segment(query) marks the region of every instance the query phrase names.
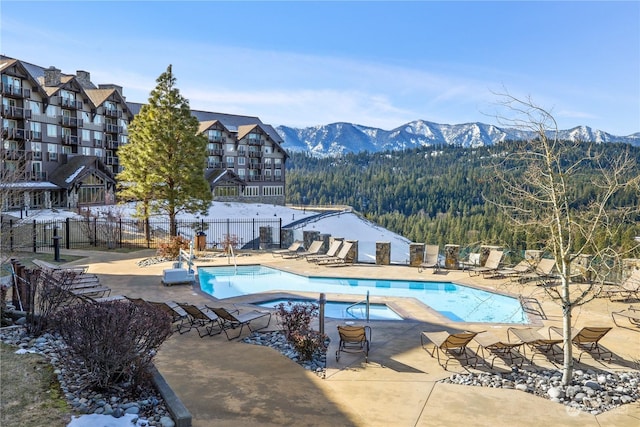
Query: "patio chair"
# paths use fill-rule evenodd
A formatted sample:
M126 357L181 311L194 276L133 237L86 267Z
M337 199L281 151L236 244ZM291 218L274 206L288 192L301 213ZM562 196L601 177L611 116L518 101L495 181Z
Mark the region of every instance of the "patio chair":
M73 266L65 267L47 262L42 260L37 259L33 259L31 262L39 268L51 271L69 271L79 273L84 273L88 270L88 266Z
M311 243L309 247L306 251L302 251L297 253L293 256L288 256L298 259L310 256L318 255L320 252L324 243L322 240L316 240Z
M274 257L287 255L288 256L292 255L299 251L300 248L303 248L303 242L301 241L295 241L287 248L273 251L272 254Z
M512 334L519 340L518 343L521 343L532 350L532 361L536 354L541 354L547 357L550 352L553 358L562 354L562 349L558 350L559 346L563 344L563 339L556 339L546 338L533 328L519 328L511 327L507 329L508 342L514 342L510 339ZM526 357L526 350L523 350L523 353Z
M490 368L493 368L496 357L501 359L510 366L516 366L521 367L525 359L517 350L524 343L518 343L504 342L494 335L487 332L482 332L475 336L474 340L479 344L478 351L482 353L482 357L486 362L487 358L485 352L485 350L489 352L492 357L491 358Z
M519 263L512 267L508 267L500 269L494 272L490 277L499 278L516 278L524 274L534 271L535 266L531 260L525 259L519 262Z
M546 320L548 319L546 314L543 309L540 303L536 298L530 297L525 297L519 294L519 300L521 304L522 308L525 313L532 314L540 317L541 319Z
M613 359L613 353L599 344L599 341L613 328L609 327L584 327L579 330L572 328L571 332L572 336L572 342L580 351L578 358L578 363L583 353L590 353L594 358L604 359L609 361ZM559 336L563 336L563 329L560 327L551 326L549 329L549 335L550 339L552 331Z
M475 353L471 355L468 351L467 346L476 336L478 332L467 331L453 334L446 331L432 332L423 331L421 335L421 345L432 357L436 357L440 365L446 370L448 363L452 360L457 360L463 365L477 365L478 361L478 357ZM444 365L441 359L441 355L445 358ZM433 350L429 351L429 346L433 346ZM473 359L474 363L471 362Z
M189 315L184 309L179 306L179 304L173 301L155 302L157 301L146 301L141 299L137 299L142 301L158 308L169 315L172 321L175 326L175 330L181 334L189 331L189 329L183 330L183 323L189 321ZM137 301L136 299L131 301Z
M502 261L504 255L503 251L492 249L489 254L485 262L484 266L469 267L469 274L472 275L483 275L483 276L491 274L498 270Z
M188 317L185 319L188 323L188 329L184 332L187 332L195 327L200 337L216 335L222 333L222 324L217 314L205 306L197 306L186 303L177 303L178 306L187 313ZM182 324L179 331L182 334ZM205 330L201 333L201 328Z
M317 262L321 260L329 258L334 257L338 254L343 243L343 240L334 240L331 244L326 254L311 255L306 257L307 261L312 262Z
M612 312L612 318L615 325L621 327L628 328L627 326L619 325L616 321L616 316L627 319L631 324L639 328L640 328L640 306L635 306L631 305L629 308L616 312Z
M348 259L350 253L353 246L353 242L344 242L341 247L339 253L334 257L329 257L318 260L317 264L331 266L352 264L353 260Z
M341 352L356 353L363 352L365 356L365 363L368 363L368 355L370 347L371 337L371 328L367 326L338 325L337 328L340 339L336 353L336 360L338 363Z
M606 285L601 292L600 295L608 298L613 301L615 299L627 300L634 299L640 299L640 269L635 269L631 275L618 284L614 285Z
M514 278L520 283L525 283L531 281L537 280L541 282L540 284L544 285L547 284L546 280L556 278L554 271L556 267L556 263L555 259L541 258L532 270L526 273L520 274Z
M255 310L248 312L235 314L223 307L212 307L204 305L205 307L213 311L219 318L220 326L229 340L240 337L240 336L245 325L252 332L266 328L270 323L272 313L269 311L261 311ZM252 328L251 323L256 320L268 316L267 324L259 328ZM238 335L234 337L230 337L228 333L228 329L235 329L241 327Z
M418 272L422 272L425 268L433 268L432 272L435 272L439 270L439 245L425 245L425 252L423 261L418 267Z

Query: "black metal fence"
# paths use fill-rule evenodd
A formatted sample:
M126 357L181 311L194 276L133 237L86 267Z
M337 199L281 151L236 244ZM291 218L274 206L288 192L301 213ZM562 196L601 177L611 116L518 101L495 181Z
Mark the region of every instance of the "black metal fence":
M94 218L87 219L31 220L19 220L3 217L0 222L0 244L5 252L32 250L36 252L54 251L54 241L58 242L60 248L69 249L79 249L92 247L109 249L122 248L157 248L162 244L171 242L169 220L152 220L118 219L112 221ZM233 242L234 249L245 249L254 250L267 248L280 247L280 241L282 222L280 218L268 219L250 218L240 219L192 220L178 220L175 224L178 235L199 244L198 250L207 249L223 248L225 242Z

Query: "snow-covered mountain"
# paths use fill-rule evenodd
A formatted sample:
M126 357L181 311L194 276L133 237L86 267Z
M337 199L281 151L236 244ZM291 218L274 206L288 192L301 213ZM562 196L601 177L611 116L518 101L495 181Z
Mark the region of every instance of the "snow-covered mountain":
M507 140L519 140L530 138L533 134L516 129L499 127L481 123L471 123L452 125L435 123L422 120L416 120L391 130L386 130L348 123L337 123L300 129L283 126L276 127L277 131L284 140L284 147L289 151L304 151L316 156L334 156L351 152L398 150L423 146L445 145L454 145L468 147L474 147L490 145ZM629 143L640 147L640 132L627 136L617 136L585 126L580 126L572 129L559 131L560 139L590 141L601 143Z

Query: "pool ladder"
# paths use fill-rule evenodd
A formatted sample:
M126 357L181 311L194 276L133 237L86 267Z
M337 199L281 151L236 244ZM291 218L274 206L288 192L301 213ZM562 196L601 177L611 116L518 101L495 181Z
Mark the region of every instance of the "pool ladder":
M365 306L365 318L366 322L369 322L370 306L369 290L368 292L367 290L366 299L352 304L345 309L346 314L354 318L358 319L359 317L355 315L352 311L353 308L364 304Z

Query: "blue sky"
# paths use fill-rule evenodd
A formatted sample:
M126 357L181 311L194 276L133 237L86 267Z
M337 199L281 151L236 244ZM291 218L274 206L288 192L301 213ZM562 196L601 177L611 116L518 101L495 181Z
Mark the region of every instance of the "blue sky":
M640 2L491 2L429 1L391 2L225 1L103 2L91 1L45 2L1 0L0 52L45 67L53 65L65 72L90 71L92 82L121 84L128 101L146 102L158 76L172 63L178 87L193 109L256 116L268 124L304 127L343 121L389 130L417 119L450 124L477 122L499 124L494 115L509 115L498 108L501 92L528 99L551 112L562 129L585 125L620 136L640 132Z

